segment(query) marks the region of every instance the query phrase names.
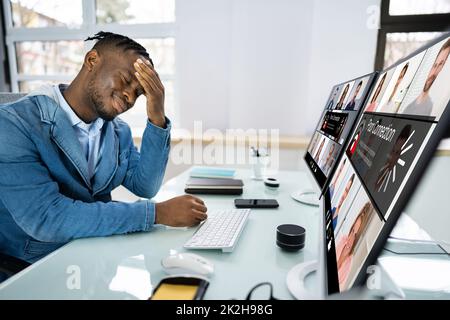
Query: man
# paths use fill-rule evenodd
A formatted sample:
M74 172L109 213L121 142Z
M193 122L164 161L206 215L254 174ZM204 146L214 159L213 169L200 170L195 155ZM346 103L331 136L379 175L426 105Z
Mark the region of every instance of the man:
M337 104L336 105L335 109L342 109L343 105L349 89L350 85L351 84L347 84L344 89L342 94Z
M332 165L335 159L332 157L334 154L335 148L335 144L331 142L331 145L326 158L324 162L323 161L323 166L322 171L326 174L324 175L328 175L328 172Z
M347 104L344 110L354 110L356 105L356 98L357 98L360 91L362 87L363 81L361 80L358 84L355 90L351 99Z
M396 167L401 156L406 147L405 144L409 139L413 132L413 128L410 124L406 124L403 128L392 147L391 151L387 156L387 160L383 167L379 170L377 178L375 182L374 188L377 192L381 192L383 185L385 186L382 192L385 192L390 179L394 182L401 183L401 181L398 177L398 173L400 168L405 166L400 166L397 170L397 181L395 178L395 174L394 167Z
M437 55L435 60L429 72L422 91L416 99L412 102L404 109L402 113L407 114L421 115L430 116L432 112L433 102L430 97L429 92L432 86L439 74L443 68L446 62L450 52L450 39L448 39L441 48Z
M142 46L128 37L108 32L100 32L88 40L98 40L93 48L85 56L81 70L70 85L48 86L14 103L0 106L0 252L32 263L70 241L77 238L103 236L150 230L155 223L173 226L193 226L206 218L206 207L200 199L190 196L181 196L156 204L148 200L132 203L114 202L111 198L111 191L121 184L138 196L144 198L152 198L158 191L162 182L169 153L171 124L164 111L164 88L148 54ZM140 94L146 96L147 124L143 134L140 152L134 146L130 129L127 124L116 117L131 108Z
M335 91L334 91L332 96L330 100L327 105L327 109L333 109L334 104L334 100L336 97L340 89L340 87L336 87Z

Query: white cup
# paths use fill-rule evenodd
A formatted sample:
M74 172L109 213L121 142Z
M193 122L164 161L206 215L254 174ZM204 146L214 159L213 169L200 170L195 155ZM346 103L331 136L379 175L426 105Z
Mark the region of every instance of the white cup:
M261 157L256 157L254 162L253 165L253 174L252 179L257 180L263 180L263 164L261 160Z

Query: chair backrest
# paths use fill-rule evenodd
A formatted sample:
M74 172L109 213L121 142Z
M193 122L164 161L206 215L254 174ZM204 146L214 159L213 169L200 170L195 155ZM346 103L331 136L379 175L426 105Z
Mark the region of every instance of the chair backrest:
M26 95L25 93L16 93L4 92L0 92L0 104L3 104L13 102L17 100L18 100Z

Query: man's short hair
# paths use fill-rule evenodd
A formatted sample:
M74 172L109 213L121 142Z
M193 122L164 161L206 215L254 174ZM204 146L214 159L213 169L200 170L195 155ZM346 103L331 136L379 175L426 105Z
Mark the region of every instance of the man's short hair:
M96 40L96 42L92 49L99 51L100 53L105 50L110 50L115 48L120 49L125 52L126 51L131 50L138 54L143 56L151 62L152 66L154 66L153 62L145 48L134 40L126 36L110 32L100 31L93 36L88 38L84 41Z

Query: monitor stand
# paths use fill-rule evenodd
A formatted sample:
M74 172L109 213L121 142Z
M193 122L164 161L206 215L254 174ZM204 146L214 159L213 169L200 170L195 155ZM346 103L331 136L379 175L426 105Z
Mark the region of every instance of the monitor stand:
M396 285L396 284L382 266L378 264L378 265L372 267L371 271L370 271L365 285L356 287L348 291L341 293L337 293L329 296L328 299L333 300L381 300L379 299L388 300L394 300L405 299L405 295L402 289Z
M390 276L381 265L378 264L377 266L373 266L374 273L369 276L367 280L366 285L367 290L369 299L405 299L405 295L402 289L396 285L396 284ZM376 274L377 271L380 274Z
M314 289L308 289L305 282L307 278L314 275L318 278L318 269L319 265L317 261L315 260L301 263L293 267L288 273L286 279L286 283L288 288L290 292L296 299L301 300L315 300L324 298L319 289L319 286L315 286Z
M315 192L314 190L308 189L301 189L303 190L298 190L291 193L291 197L295 200L304 204L305 204L318 207L319 205L319 197L320 197L319 193Z
M324 292L320 291L321 285L314 286L313 289L306 287L306 279L314 275L319 278L318 267L319 265L317 261L309 261L294 266L288 273L286 279L287 286L291 294L298 300L316 300L325 298L335 300L345 300L349 299L353 300L394 299L405 299L405 295L402 289L398 287L382 266L378 265L374 268L374 273L368 279L366 286L358 287L346 292L334 294L330 296L326 297Z

